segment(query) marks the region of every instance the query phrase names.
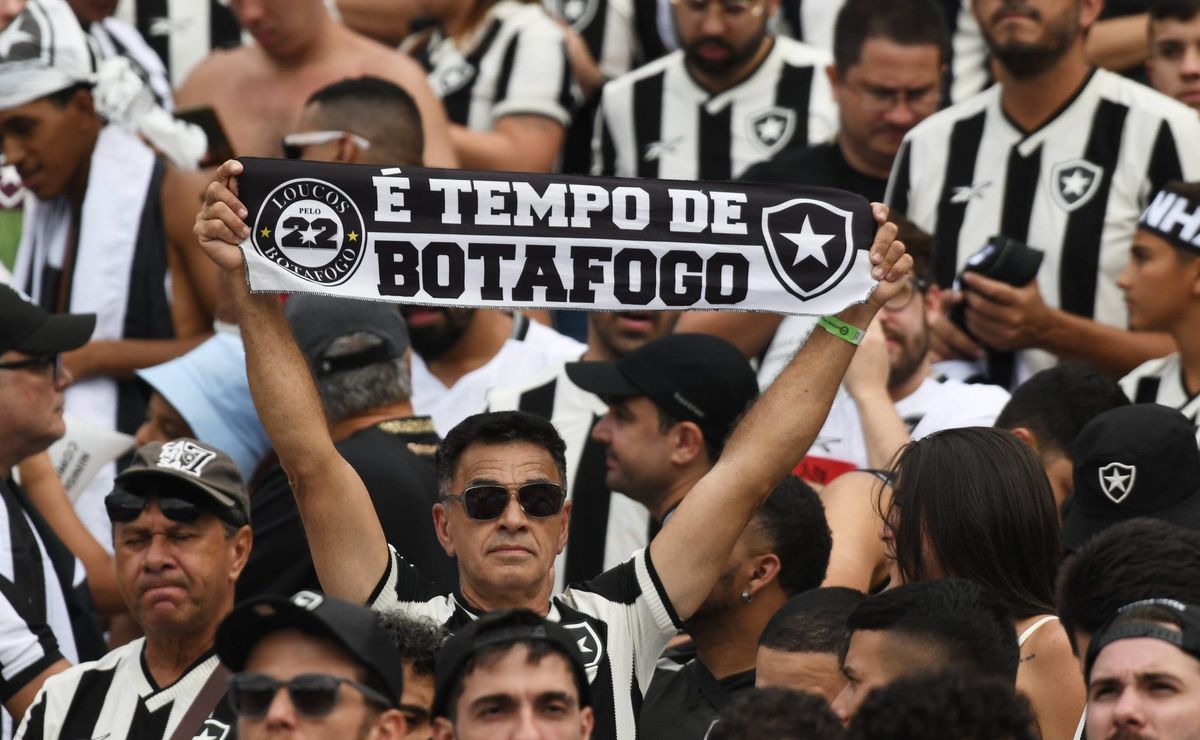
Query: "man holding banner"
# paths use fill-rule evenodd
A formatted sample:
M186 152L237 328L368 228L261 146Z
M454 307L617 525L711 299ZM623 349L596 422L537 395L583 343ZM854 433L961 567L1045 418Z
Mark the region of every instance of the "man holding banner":
M836 191L772 189L754 186L681 183L388 169L252 161L224 163L208 191L194 231L233 291L247 350L248 373L255 404L294 489L321 585L333 596L436 619L453 630L494 609L525 607L560 623L579 640L593 692L597 738L634 738L637 730L634 697L644 695L661 649L710 592L734 544L761 503L814 440L864 328L907 278L911 263L884 208ZM245 275L256 290L313 290L431 304L556 307L572 295L592 308L610 310L634 304L661 310L683 294L701 308L719 304L787 311L831 311L782 375L737 426L712 470L695 485L651 544L622 565L553 598L554 558L565 544L571 507L565 500L563 442L547 421L516 411L471 416L447 435L437 454L440 497L432 512L438 537L459 566L460 591L440 595L426 592L418 575L389 548L365 487L331 443L311 378L273 295L251 295ZM290 219L324 217L336 253L319 258L281 242L295 228L314 236L319 224ZM668 279L628 281L631 266L613 256L633 250L622 238L640 246L635 259ZM471 256L470 275L455 269L455 252ZM735 269L697 276L714 259ZM724 286L713 292L694 287L710 278ZM339 231L335 218L353 212L349 227ZM571 236L571 221L588 231ZM672 209L682 198L691 208ZM839 218L844 231L829 228Z

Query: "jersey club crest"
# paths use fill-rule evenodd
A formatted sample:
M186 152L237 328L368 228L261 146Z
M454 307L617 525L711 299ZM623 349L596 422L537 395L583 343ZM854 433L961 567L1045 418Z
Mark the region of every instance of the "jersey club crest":
M795 131L796 113L792 110L776 106L760 112L750 117L748 121L750 140L760 149L769 156L773 155L783 148L790 140Z
M1092 200L1099 190L1103 180L1104 172L1103 168L1087 160L1076 159L1054 164L1051 175L1051 191L1056 203L1065 211L1072 212L1082 207Z

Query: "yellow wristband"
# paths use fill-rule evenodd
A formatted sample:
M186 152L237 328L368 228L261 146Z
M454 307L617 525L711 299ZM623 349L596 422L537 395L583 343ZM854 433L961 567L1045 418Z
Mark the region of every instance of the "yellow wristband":
M833 316L823 316L818 319L818 324L829 333L851 344L856 346L860 344L865 335L865 331L849 324Z

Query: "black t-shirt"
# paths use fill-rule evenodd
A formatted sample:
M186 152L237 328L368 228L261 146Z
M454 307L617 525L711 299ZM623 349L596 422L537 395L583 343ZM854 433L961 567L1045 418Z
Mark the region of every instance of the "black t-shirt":
M436 539L431 510L438 497L433 460L439 440L429 417L407 417L385 421L358 432L335 445L337 449L359 475L370 494L387 540L441 590L451 590L457 587L457 568ZM303 589L320 590L307 541L294 498L282 469L276 464L251 495L254 541L251 556L237 584L238 601L264 594L289 595Z
M876 178L854 170L846 160L837 142L829 142L798 150L786 150L773 158L757 164L748 169L740 179L745 182L827 187L840 189L858 194L872 202L883 202L888 179Z
M638 736L648 738L669 738L681 740L703 740L729 701L754 689L755 670L734 674L719 680L697 659L692 659L680 668L674 668L666 659L661 663L647 692L639 718Z

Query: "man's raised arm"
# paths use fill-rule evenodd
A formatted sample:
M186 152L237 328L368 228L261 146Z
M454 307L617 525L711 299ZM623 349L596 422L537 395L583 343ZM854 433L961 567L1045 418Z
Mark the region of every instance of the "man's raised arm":
M269 294L250 295L244 276L243 255L238 245L250 232L243 220L247 212L237 197L237 179L243 165L233 160L225 162L216 172L216 179L206 190L204 204L196 219L195 234L207 254L220 267L235 305L245 347L248 380L256 409L295 494L319 581L327 593L358 603L365 603L389 565L387 543L369 495L357 473L338 453L329 435L319 396L307 365L296 346L276 295Z
M854 354L855 346L818 327L784 370L739 422L715 466L693 487L649 547L656 570L678 616L685 621L695 612L714 586L738 537L763 501L808 450L824 422L840 382ZM887 207L874 203L875 219L881 223L871 250L874 277L881 281L867 302L842 311L836 318L865 331L880 306L899 290L913 263L896 238L896 225L885 222Z

